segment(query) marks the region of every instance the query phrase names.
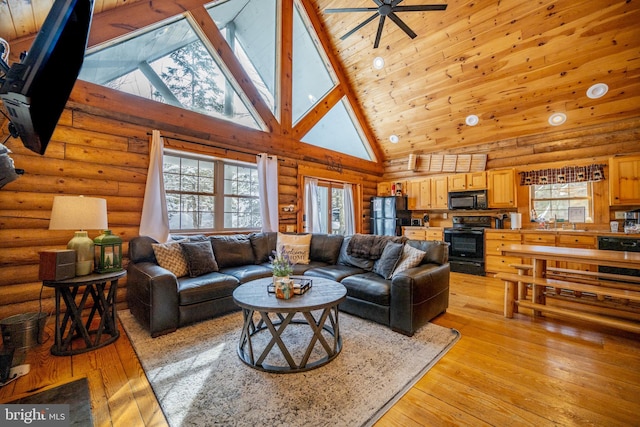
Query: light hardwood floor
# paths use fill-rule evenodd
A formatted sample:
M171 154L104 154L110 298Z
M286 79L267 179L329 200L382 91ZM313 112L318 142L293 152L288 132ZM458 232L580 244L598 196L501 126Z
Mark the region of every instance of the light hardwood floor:
M505 319L502 314L504 296L502 283L495 279L452 273L450 303L448 312L433 321L437 324L458 329L463 337L375 426L420 426L465 425L522 426L568 425L623 426L640 425L640 336L577 321L548 318L534 320L527 314L516 314L514 319ZM27 362L32 365L30 374L0 389L0 402L6 402L20 396L86 376L89 380L94 421L96 426L165 426L166 422L129 342L124 332L120 339L105 348L72 357L54 357L49 354L49 342L29 352Z

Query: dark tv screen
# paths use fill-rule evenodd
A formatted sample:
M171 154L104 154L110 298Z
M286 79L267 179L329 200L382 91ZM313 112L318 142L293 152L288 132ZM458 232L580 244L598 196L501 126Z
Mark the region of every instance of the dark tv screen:
M63 111L81 68L84 58L92 16L93 0L56 0L28 52L19 63L14 63L6 74L0 90L0 97L9 116L12 134L17 133L26 148L43 155Z

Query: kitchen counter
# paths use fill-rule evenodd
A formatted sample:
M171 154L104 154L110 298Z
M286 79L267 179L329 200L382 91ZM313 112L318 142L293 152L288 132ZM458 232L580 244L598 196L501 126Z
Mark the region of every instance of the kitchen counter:
M622 231L616 232L612 232L609 230L574 230L568 229L564 230L560 229L542 229L532 228L530 229L520 229L516 230L510 229L489 229L492 231L507 233L536 233L553 234L551 233L560 234L576 234L580 235L603 236L627 237L632 238L640 238L640 233L636 233L626 234Z

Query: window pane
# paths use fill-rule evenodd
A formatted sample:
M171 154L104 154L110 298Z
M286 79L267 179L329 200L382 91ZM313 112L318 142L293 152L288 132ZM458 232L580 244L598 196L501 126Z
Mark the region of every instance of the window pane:
M592 192L592 186L590 182L580 182L576 183L567 183L540 185L531 186L531 207L535 212L539 221L545 221L555 220L568 221L569 215L569 207L584 207L586 214L586 221L591 222L593 217Z
M219 2L207 7L208 12L232 48L237 58L264 100L274 114L275 114L277 55L279 45L278 41L277 0L249 0L247 1L237 1Z
M128 39L89 50L85 57L79 78L114 89L203 114L231 121L238 124L256 129L261 127L246 106L186 19L181 18L168 20L162 25L144 29Z
M331 234L344 234L345 230L344 200L344 192L343 188L332 188L332 197L331 204L332 202L331 217Z

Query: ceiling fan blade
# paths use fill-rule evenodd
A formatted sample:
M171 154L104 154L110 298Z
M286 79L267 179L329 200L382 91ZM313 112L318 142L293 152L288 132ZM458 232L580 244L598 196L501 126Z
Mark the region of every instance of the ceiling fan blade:
M375 7L371 7L373 8L337 8L325 9L324 12L327 13L333 13L352 12L367 12L376 11L379 9Z
M367 24L376 18L378 16L377 12L370 17L345 34L339 39L344 40L348 37Z
M381 37L382 31L384 24L385 20L385 16L381 14L375 41L374 44L374 48L378 48Z
M413 39L418 35L412 31L399 17L392 12L388 16L391 20L399 26L409 37Z
M397 6L393 7L393 12L399 12L422 11L437 11L446 10L447 6L446 3L442 5L423 5L401 6Z

